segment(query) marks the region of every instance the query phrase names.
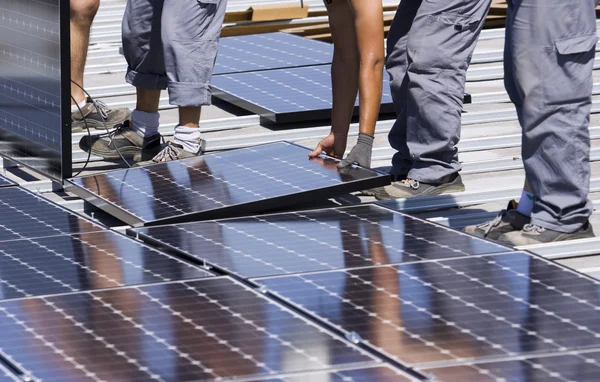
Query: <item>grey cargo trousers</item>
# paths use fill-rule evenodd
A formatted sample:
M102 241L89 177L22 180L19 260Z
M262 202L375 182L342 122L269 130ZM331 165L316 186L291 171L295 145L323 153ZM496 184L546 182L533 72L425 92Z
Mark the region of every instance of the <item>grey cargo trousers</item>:
M212 104L210 83L217 54L219 38L228 0L128 0L122 24L123 51L128 65L126 81L136 87L156 90L169 89L169 103L181 107L194 107Z
M386 66L390 77L390 86L397 119L389 135L389 143L397 152L394 156L392 174L406 176L424 182L433 183L460 170L456 145L460 139L461 117L467 68L492 0L401 0L388 37Z
M598 0L509 0L505 50L505 86L515 107L523 130L522 143L522 153L526 175L533 192L540 199L535 203L532 215L532 223L545 228L562 232L573 232L581 228L592 212L592 205L588 198L590 175L589 153L590 149L589 127L593 81L592 74L597 39L595 10Z

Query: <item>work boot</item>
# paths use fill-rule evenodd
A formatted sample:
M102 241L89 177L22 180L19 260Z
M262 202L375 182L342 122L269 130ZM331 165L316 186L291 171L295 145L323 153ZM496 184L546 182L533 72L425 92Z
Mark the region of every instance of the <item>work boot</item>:
M111 129L116 125L122 123L130 118L131 113L129 109L125 108L113 109L109 109L102 101L95 101L95 104L88 100L86 104L79 110L72 112L72 132L86 132L88 127L91 130L106 130L106 128Z
M174 160L177 160L200 156L204 151L206 143L203 139L200 139L200 148L197 153L192 153L187 151L180 145L172 142L168 142L167 144L163 146L163 149L150 160L142 162L136 163L135 167L140 166L144 166L148 165L161 163Z
M513 200L508 203L507 209L499 212L497 216L493 219L484 223L477 225L468 226L464 228L464 232L468 233L481 238L485 238L496 241L502 235L509 232L518 231L522 230L525 225L530 223L530 217L523 215L516 210L517 202Z
M384 193L378 192L374 195L378 200L384 200L416 197L421 196L436 195L453 192L461 192L465 190L460 174L456 173L442 178L439 183L424 183L414 179L407 178L403 180L394 182L390 185L384 187Z
M511 246L520 246L540 244L563 241L590 238L594 238L594 233L591 225L588 220L577 232L569 233L561 232L548 229L532 224L525 225L522 230L507 233L500 236L498 240L500 244Z
M143 137L133 130L128 120L121 124L118 124L112 132L99 135L84 136L80 141L79 146L83 151L102 157L106 160L131 159L135 162L149 159L156 155L161 149L161 136L157 133L147 137Z

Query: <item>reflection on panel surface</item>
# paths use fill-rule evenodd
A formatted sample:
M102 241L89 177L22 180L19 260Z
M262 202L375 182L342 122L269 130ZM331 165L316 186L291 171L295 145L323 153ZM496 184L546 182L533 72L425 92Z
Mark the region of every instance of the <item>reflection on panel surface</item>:
M361 168L337 169L335 160L322 158L308 159L308 149L285 142L266 145L207 155L180 161L176 161L73 179L75 193L85 191L94 195L91 199L89 194L81 194L103 209L114 207L110 213L131 224L170 219L199 219L238 216L243 213L252 213L294 204L317 198L324 200L331 196L389 183L389 177Z
M214 76L212 83L216 91L215 96L257 114L274 122L279 123L324 119L331 118L332 97L331 82L331 65L312 66L286 69L278 69L259 72L237 73ZM389 76L385 70L383 76L383 91L380 113L393 113L393 108L391 96L389 89Z
M69 40L63 35L61 40L59 3L69 4L58 0L2 0L0 7L0 154L10 157L55 178L69 177L71 169L70 158L62 159L63 126L61 115L61 103L66 104L61 98L61 44Z
M600 347L600 289L598 283L548 261L523 253L515 253L344 271L336 271L259 280L261 284L292 303L344 330L357 332L369 345L408 365L420 365L442 362L458 363L482 357L499 357Z
M253 217L135 229L144 239L170 247L191 256L208 262L243 277L254 277L408 262L493 253L510 251L507 248L424 221L377 206L366 205L362 206L257 216Z
M273 69L325 64L331 63L333 54L333 45L316 40L309 39L287 33L278 32L276 33L256 34L221 38L219 44L219 52L214 71L215 75L240 72L257 71Z
M600 372L600 351L590 353L577 353L565 355L561 355L500 362L495 362L422 370L425 375L434 376L434 380L440 382L462 382L467 381L490 382L562 382L566 381L589 382L595 382L599 380Z
M209 273L113 232L106 231L72 236L60 236L4 242L0 247L0 299L4 299L72 292L84 290L110 288L139 284L156 283L178 280L206 277Z
M0 348L11 355L14 362L34 377L48 381L133 381L150 380L173 381L192 381L233 378L243 376L261 378L284 372L301 372L321 370L338 365L357 366L374 360L352 346L335 338L295 315L283 309L254 292L226 278L208 278L203 280L162 284L2 302L0 306L0 331L12 336L0 336Z
M102 228L32 193L18 187L0 188L0 214L2 218L0 222L0 242L28 238L60 235L74 233L79 233L102 230Z
M341 371L331 371L311 373L306 373L292 376L280 377L253 380L249 382L341 382L416 382L421 380L407 375L401 372L395 370L390 367L365 367L356 369Z

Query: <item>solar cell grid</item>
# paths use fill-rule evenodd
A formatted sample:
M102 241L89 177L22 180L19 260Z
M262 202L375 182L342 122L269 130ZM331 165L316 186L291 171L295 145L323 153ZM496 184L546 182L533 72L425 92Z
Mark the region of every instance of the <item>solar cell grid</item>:
M301 120L329 119L332 105L331 70L331 65L320 65L307 67L271 70L263 72L238 73L215 76L212 81L216 97L258 114L265 118L277 123L283 123ZM384 70L384 77L381 113L393 113L393 108L389 85L389 77Z
M258 34L221 38L219 45L219 52L214 71L215 75L282 68L296 67L312 65L331 64L334 49L331 44L309 39L286 33L277 32L277 33Z
M75 186L72 190L101 208L129 224L150 223L155 224L191 220L236 216L258 212L299 203L312 197L324 200L332 196L389 183L389 177L370 170L357 167L340 170L336 167L337 161L327 158L308 159L309 149L285 142L280 142L266 145L253 147L138 168L110 172L71 180Z
M70 212L30 192L17 187L0 188L0 214L2 218L0 222L0 242L30 238L96 231L101 231L101 227Z
M597 382L600 371L600 352L588 352L584 353L574 353L563 355L533 358L497 362L483 363L423 370L422 372L433 377L436 382L460 382L467 381L490 382L562 382L566 381L589 382Z
M365 367L355 369L340 371L328 371L312 373L307 373L290 376L286 376L248 381L251 382L298 382L315 381L338 382L416 382L420 380L395 370L390 367Z
M347 368L373 364L375 360L347 342L339 340L295 314L280 307L259 294L226 278L211 278L203 280L162 284L10 301L0 303L0 330L4 333L10 332L12 336L0 336L0 348L12 355L12 362L33 377L46 381L138 381L142 380L183 381L227 380L238 377L266 378L277 374L325 370L342 365Z
M106 231L70 236L60 236L4 242L0 247L0 299L7 299L74 292L85 290L120 287L128 285L155 283L186 279L195 279L212 275L208 272L148 247L115 232Z
M373 205L359 206L279 214L136 229L134 232L144 240L171 248L192 257L199 259L244 278L389 264L421 261L511 251L505 247L451 230L445 227Z
M68 37L60 33L68 32L69 7L61 8L59 0L3 0L0 9L0 105L0 153L54 178L69 177L71 170L69 118L68 105L69 74L67 69L63 74L62 61L68 60ZM62 141L69 142L65 148Z
M396 266L375 267L356 270L328 272L257 280L271 291L322 320L346 332L355 332L369 345L408 365L456 365L475 359L503 359L507 357L600 348L600 290L598 282L537 257L524 253L513 253L426 262Z
M22 382L23 380L19 378L5 367L1 364L0 365L0 382Z

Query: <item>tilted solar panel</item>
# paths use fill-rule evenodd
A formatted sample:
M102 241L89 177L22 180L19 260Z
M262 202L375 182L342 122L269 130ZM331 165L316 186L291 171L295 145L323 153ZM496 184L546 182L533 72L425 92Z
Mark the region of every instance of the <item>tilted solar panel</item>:
M71 179L73 185L70 189L97 206L127 223L153 225L247 215L292 205L315 199L325 200L330 197L367 188L389 184L389 176L380 174L375 171L354 166L340 170L336 167L337 161L323 157L308 159L309 149L286 142L269 144L207 155L183 160Z
M316 372L340 367L349 368L378 364L375 359L345 340L334 336L295 313L279 306L258 293L227 278L208 278L201 280L151 285L0 302L0 332L12 334L0 336L0 348L11 356L11 360L32 379L61 382L108 381L198 381L231 380L238 378L277 378L279 373Z
M326 64L331 64L333 55L333 46L327 43L302 37L287 33L278 32L276 33L256 34L241 36L220 38L218 56L214 70L215 75L255 71Z
M70 90L69 55L69 2L65 0L3 0L0 7L0 154L36 170L52 178L60 180L71 176Z
M383 266L344 271L333 271L263 279L258 281L270 291L318 319L346 333L354 333L354 338L386 354L405 365L424 369L442 364L447 366L467 364L475 360L498 361L518 356L558 353L587 349L600 349L600 283L544 259L524 253L513 253L424 262L394 266Z
M103 231L92 233L27 239L4 242L0 245L0 300L33 296L75 292L85 290L112 288L139 284L160 283L177 280L192 279L211 276L208 272L146 246L112 231Z
M0 187L2 187L13 186L17 184L15 183L9 179L5 177L0 175Z
M335 382L415 382L423 380L418 379L396 370L390 367L382 367L363 367L354 369L339 371L328 371L309 373L293 374L295 375L261 379L253 379L247 382L303 382L312 381Z
M71 212L45 199L19 187L0 188L0 242L22 239L99 231L103 230L102 227Z
M358 206L257 216L251 217L134 229L131 233L150 243L169 248L189 257L204 261L227 272L243 278L297 273L423 261L511 251L505 247L449 229L445 227L373 205Z

